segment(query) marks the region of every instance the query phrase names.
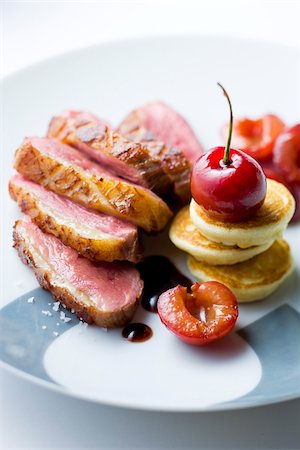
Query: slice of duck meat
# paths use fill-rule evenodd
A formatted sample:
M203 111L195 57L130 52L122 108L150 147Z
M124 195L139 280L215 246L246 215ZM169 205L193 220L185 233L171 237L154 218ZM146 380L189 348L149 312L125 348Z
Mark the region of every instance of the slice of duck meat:
M133 112L130 116L131 118L122 123L119 129L120 132L129 139L141 143L147 147L151 153L160 159L164 172L168 176L172 183L171 193L184 204L188 203L191 197L190 186L190 176L191 164L182 151L175 147L171 147L166 145L155 137L151 131L147 130L144 126L139 124L139 117L137 113ZM128 123L132 120L131 124Z
M87 125L90 123L101 124L109 126L109 123L105 120L99 118L93 114L85 111L77 112L79 111L64 111L59 115L52 118L49 124L47 133L48 137L57 137L62 140L64 140L65 136L73 131L74 124L76 128Z
M170 107L162 102L154 102L145 105L132 111L124 120L119 127L118 131L126 136L130 134L134 135L134 129L142 126L151 133L153 137L161 141L167 146L176 148L183 153L186 158L192 163L203 151L202 147L192 129L184 118Z
M81 152L56 140L45 138L31 137L25 139L16 152L14 164L15 169L27 178L58 194L63 195L85 206L109 215L113 215L143 228L149 232L158 232L165 226L172 214L166 203L151 191L145 188L116 177L98 164L85 157Z
M160 195L164 194L170 189L171 181L163 169L159 158L149 150L146 146L136 142L130 141L113 130L104 122L85 112L66 111L61 114L53 117L49 125L47 137L56 138L64 143L72 146L85 153L116 175L135 183L148 188Z
M125 222L115 217L89 210L67 198L58 195L33 182L28 180L18 173L12 177L9 183L10 196L17 202L22 212L30 216L33 222L38 225L41 230L60 238L63 243L75 249L82 255L93 261L104 261L125 260L133 262L138 262L141 258L137 227L129 222Z
M93 263L89 260L81 256L72 248L64 245L59 239L52 235L44 233L28 217L16 222L13 235L15 247L22 261L31 266L41 287L50 291L54 298L65 305L69 309L74 309L77 316L81 318L88 323L94 323L102 327L116 327L121 326L131 320L136 308L143 289L143 283L136 268L128 262L110 262Z
M202 150L201 146L192 130L185 120L176 112L164 103L160 102L154 102L133 110L123 121L118 129L119 133L136 142L140 142L149 148L153 155L157 156L161 161L164 170L171 180L175 197L179 198L182 203L187 203L190 198L190 173L191 165Z

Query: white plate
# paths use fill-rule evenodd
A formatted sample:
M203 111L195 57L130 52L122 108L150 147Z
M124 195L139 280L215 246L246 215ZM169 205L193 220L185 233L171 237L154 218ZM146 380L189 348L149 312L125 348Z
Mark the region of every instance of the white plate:
M5 365L35 382L74 396L113 405L153 410L194 411L232 409L275 402L300 396L299 313L299 286L297 272L275 293L263 302L241 306L237 328L229 337L206 348L190 348L179 341L161 325L156 315L139 310L135 319L150 324L154 331L153 338L142 344L132 344L121 339L120 330L106 332L94 327L83 328L73 316L71 323L57 326L58 314L52 311L50 295L39 289L34 292L35 302L27 304L28 292L38 287L30 269L21 263L11 245L12 224L19 215L17 207L4 193L3 235L4 239L1 255L3 262L3 303L9 303L0 313L5 329L1 352ZM164 100L185 116L207 148L220 143L218 132L228 116L227 106L215 82L221 81L230 93L235 115L259 116L267 112L277 113L291 125L299 119L300 105L298 52L294 49L225 38L172 37L129 41L102 45L72 52L40 63L7 78L4 85L4 131L2 152L4 159L2 182L5 190L12 171L11 163L14 151L25 135L44 135L50 116L66 108L88 110L117 124L132 108L155 99ZM185 255L173 247L165 234L146 240L147 253L167 254L186 274ZM299 225L288 228L285 238L290 242L298 271L300 266L299 239ZM47 317L40 312L48 308L54 315ZM61 331L56 339L53 335L54 330ZM40 328L47 324L47 331Z

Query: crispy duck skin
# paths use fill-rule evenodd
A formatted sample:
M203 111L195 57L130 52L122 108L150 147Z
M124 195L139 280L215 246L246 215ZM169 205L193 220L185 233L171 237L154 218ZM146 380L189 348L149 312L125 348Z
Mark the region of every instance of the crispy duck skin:
M163 102L158 101L156 102L149 103L132 111L124 120L119 128L120 133L123 129L123 125L127 127L131 125L133 129L135 125L143 126L157 139L162 141L165 145L179 149L192 164L203 151L203 149L190 125L187 122L179 113Z
M173 189L173 194L185 204L190 200L190 173L191 165L203 150L194 132L184 118L165 103L157 101L145 105L135 109L124 119L118 128L118 132L134 142L140 142L148 148L152 153L160 159L163 168L165 172L172 181Z
M107 214L115 216L141 227L147 231L154 233L162 230L170 218L172 213L165 202L149 190L116 177L96 163L84 156L81 152L55 140L44 138L31 137L25 139L20 147L16 150L14 165L15 169L27 178L58 194L63 195L85 206Z
M9 183L9 191L11 196L17 203L22 212L30 216L32 220L44 232L52 234L60 239L64 244L73 248L85 257L93 261L104 261L125 260L137 263L141 258L141 253L136 226L112 216L108 216L85 208L69 199L62 197L25 178L19 174L12 177Z
M135 110L123 121L118 130L123 135L127 138L135 142L139 142L147 147L151 153L160 159L164 171L172 182L172 191L176 198L180 200L184 204L188 203L191 197L190 186L190 176L191 164L182 151L178 148L165 145L162 141L157 138L142 124L140 115L138 110Z
M14 245L22 262L31 266L41 287L49 291L55 299L62 303L69 309L73 309L78 317L90 324L95 324L101 327L112 328L122 326L131 320L136 309L143 290L143 283L137 270L130 263L122 262L107 263L109 262L94 263L82 257L73 249L64 245L61 241L52 235L43 233L28 217L16 222L13 233Z
M91 116L89 121L89 116L86 112L66 111L54 117L53 117L49 125L47 136L51 138L55 138L66 144L70 145L85 153L118 176L145 187L149 188L159 195L163 195L169 191L171 186L171 181L167 174L163 169L160 159L143 144L129 140L119 134L102 121Z

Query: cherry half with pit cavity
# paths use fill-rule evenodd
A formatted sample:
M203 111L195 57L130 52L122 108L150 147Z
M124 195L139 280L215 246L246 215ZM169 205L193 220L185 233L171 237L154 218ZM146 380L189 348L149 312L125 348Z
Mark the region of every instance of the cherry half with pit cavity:
M273 161L275 166L285 179L289 183L294 183L300 186L300 123L299 123L288 129L278 137L275 143L273 155Z
M226 147L216 147L203 154L197 159L192 168L191 175L191 190L194 200L205 209L206 213L211 217L220 220L236 222L248 219L255 214L262 205L266 195L266 178L260 165L253 158L242 151L230 148L232 132L233 122L232 106L228 95L223 86L218 83L227 99L230 110L230 123L227 143Z
M233 146L243 151L262 163L268 161L268 159L272 158L272 152L276 138L285 130L285 123L277 116L273 114L267 114L257 119L243 118L235 119L233 126L232 141ZM228 134L228 125L222 128L221 133L222 137L226 138Z
M238 304L235 296L230 289L223 284L216 281L209 281L204 283L196 283L191 286L191 293L187 292L187 288L179 285L165 292L159 297L158 304L158 313L163 324L180 339L185 342L192 345L204 345L217 340L228 334L234 326L238 317Z

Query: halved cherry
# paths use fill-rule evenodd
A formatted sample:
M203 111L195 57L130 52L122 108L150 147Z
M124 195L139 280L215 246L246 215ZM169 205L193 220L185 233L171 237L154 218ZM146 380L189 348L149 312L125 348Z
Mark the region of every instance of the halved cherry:
M293 216L291 220L291 222L296 222L300 220L300 185L295 183L294 184L290 184L287 186L290 191L294 197L296 205L295 211Z
M262 168L264 172L266 177L270 179L274 179L274 180L279 182L283 184L287 187L288 187L287 183L283 176L282 175L274 165L272 161L271 163L266 164L262 164Z
M296 183L300 185L300 123L288 129L284 132L276 139L273 152L273 161L275 165L280 172L289 183Z
M270 178L275 180L285 185L289 190L294 197L296 205L294 214L291 220L291 222L296 222L300 220L300 184L298 183L289 183L283 174L279 171L277 166L274 165L274 163L270 163L266 165L263 165L263 170L267 178Z
M232 143L232 147L242 150L259 161L262 161L271 156L275 140L281 134L285 127L284 122L278 117L272 114L268 114L258 119L253 119L245 118L235 119L233 126ZM220 131L225 141L228 131L228 124Z
M187 288L179 285L161 294L158 300L158 313L163 324L180 339L188 344L197 345L204 345L221 338L228 334L234 326L238 316L238 306L236 297L228 287L216 281L209 281L204 283L196 283L191 286L191 293L187 292Z

